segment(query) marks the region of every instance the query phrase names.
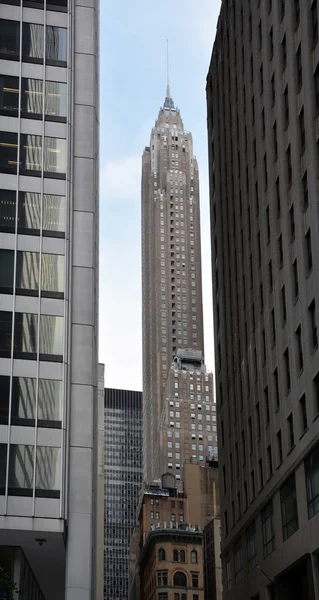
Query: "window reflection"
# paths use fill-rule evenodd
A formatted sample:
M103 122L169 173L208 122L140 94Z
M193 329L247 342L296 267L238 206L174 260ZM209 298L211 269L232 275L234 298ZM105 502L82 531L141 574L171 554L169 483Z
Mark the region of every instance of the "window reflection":
M66 227L66 198L63 196L47 195L43 195L43 230L49 231L53 231L64 232Z
M14 231L15 226L16 204L16 192L12 190L0 190L0 229L5 230Z
M33 62L42 62L44 55L44 29L43 25L23 22L22 37L22 55L24 60L29 60Z
M19 106L19 78L5 75L0 75L0 110L2 114L17 115Z
M42 115L43 111L43 84L42 80L26 78L22 78L22 86L21 107L21 111L29 114Z
M28 171L41 171L42 167L42 136L29 134L21 134L20 141L20 167L21 173L23 170Z
M0 249L0 292L6 292L9 290L12 294L13 288L14 263L14 251L12 250Z
M0 376L0 424L5 424L8 422L9 406L10 382L10 376ZM0 468L1 471L1 465ZM1 480L1 474L0 477Z
M18 60L20 53L20 24L18 21L14 21L2 19L0 19L0 57L2 54L6 58L10 58Z
M42 254L41 286L41 290L49 293L52 292L63 294L64 288L64 255Z
M61 448L38 446L36 450L36 490L56 491L60 490L61 471L60 458Z
M53 62L61 62L65 63L67 60L67 29L59 27L53 26L47 26L46 31L46 59L48 63Z
M17 150L18 146L17 139L17 133L10 132L6 132L0 131L0 171L4 173L16 173L17 169Z
M14 377L12 383L12 402L11 415L12 423L16 423L20 419L35 420L36 385L36 379L32 378Z
M9 451L9 482L8 484L9 488L18 489L32 490L33 484L34 454L34 446L30 445L22 445L10 444Z
M36 230L40 230L40 223L41 211L40 206L41 200L41 196L39 193L27 192L19 192L18 222L18 228Z
M49 137L44 137L44 172L51 172L63 174L67 173L66 172L66 140L62 139Z
M14 342L14 348L15 352L19 353L36 354L37 350L37 338L38 322L38 318L36 314L26 313L15 313Z
M61 381L45 380L39 379L38 400L38 424L40 425L39 421L51 421L57 422L61 421L61 403L60 399L61 387Z
M26 233L30 230L34 232L40 232L41 226L41 194L32 192L19 192L18 223L18 231ZM42 213L44 235L48 236L54 232L64 233L66 225L66 197L49 194L44 194L43 199L43 215ZM12 190L0 190L0 231L15 231L16 207L16 192Z
M46 81L45 88L45 113L47 116L64 117L66 118L67 114L67 84L65 83Z
M63 316L61 317L50 315L40 315L40 355L57 356L61 360L63 353L64 322Z
M0 311L0 351L2 356L6 356L11 353L11 349L12 341L11 343L12 333L12 313L7 311Z
M35 252L19 251L17 253L16 276L16 290L25 292L27 290L32 291L37 291L39 287L39 253Z

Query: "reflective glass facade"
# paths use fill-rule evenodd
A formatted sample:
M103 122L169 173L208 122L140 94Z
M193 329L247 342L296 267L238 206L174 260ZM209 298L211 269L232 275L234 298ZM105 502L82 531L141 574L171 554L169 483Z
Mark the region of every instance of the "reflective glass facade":
M105 389L105 558L104 600L127 600L128 596L129 561L130 541L137 518L136 512L142 481L142 393L133 391L110 389Z

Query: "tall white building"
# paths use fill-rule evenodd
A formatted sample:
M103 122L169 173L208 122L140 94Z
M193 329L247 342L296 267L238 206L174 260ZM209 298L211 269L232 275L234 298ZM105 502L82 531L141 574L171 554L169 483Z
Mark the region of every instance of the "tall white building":
M98 118L99 2L94 0L8 0L0 4L0 565L11 574L21 592L21 600L45 599L90 600L96 597L95 560L96 502L95 481L98 367L97 359L98 283Z

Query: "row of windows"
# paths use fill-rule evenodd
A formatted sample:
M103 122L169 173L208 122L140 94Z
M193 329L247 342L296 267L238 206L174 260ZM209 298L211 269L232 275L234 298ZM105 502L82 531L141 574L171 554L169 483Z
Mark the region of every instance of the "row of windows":
M39 252L17 251L15 256L14 250L10 250L0 249L0 293L12 294L15 289L16 294L32 296L38 296L39 290L41 291L41 296L46 297L63 298L64 294L64 264L65 260L63 255L40 253Z
M67 115L67 84L53 81L43 81L39 79L21 78L21 88L19 85L19 77L0 75L0 114L10 116L18 116L20 110L21 117L42 119L44 112L45 120L51 120L65 122Z
M180 562L185 563L186 561L186 554L184 550L173 549L173 562ZM160 561L164 561L168 560L167 558L165 549L161 548L158 551L158 560ZM193 549L190 554L191 562L192 564L196 564L198 561L198 557L197 550Z
M19 60L21 51L22 60L42 64L45 59L47 65L66 66L67 58L67 29L55 26L47 25L45 33L45 42L44 39L44 25L22 22L22 44L20 49L20 22L4 19L0 19L0 58L14 60Z
M42 201L40 193L18 191L18 203L16 192L12 190L4 190L0 189L0 231L14 233L17 225L17 232L23 234L39 235L41 231L43 236L64 237L66 225L66 197L49 194L43 194Z
M61 476L60 471L60 458L61 448L39 446L10 444L9 449L8 495L32 496L34 484L35 486L35 496L46 497L60 497ZM4 495L6 486L7 460L8 446L5 444L0 444L0 494Z
M171 596L166 592L159 592L157 596L157 600L185 600L189 599L190 600L190 596L187 596L187 594L181 593L183 594L175 593ZM193 599L191 600L199 600L199 595L197 594L192 594L191 598Z
M32 360L36 360L38 353L40 359L58 362L62 362L63 358L64 322L63 317L50 315L41 314L39 318L37 314L15 312L13 320L13 313L5 311L0 311L0 356L10 358L12 350L14 358L23 358Z
M4 0L3 3L6 4L12 4L20 6L22 2L22 6L27 7L39 9L44 9L44 0ZM68 4L68 0L46 0L46 10L56 10L66 12Z
M299 525L295 475L293 474L284 484L280 490L280 496L282 527L282 538L284 542L299 529ZM310 520L319 510L319 444L314 450L306 459L304 463L305 479L307 497L308 517ZM271 554L276 548L276 534L273 519L273 499L264 508L261 513L263 556L265 558ZM249 525L246 531L247 567L249 572L257 566L257 558L256 523L255 521ZM235 583L239 583L243 579L244 575L243 552L244 552L243 539L239 539L235 543L233 547ZM230 555L228 554L226 558L226 569L227 589L231 589L231 572ZM227 511L225 511L225 525L227 529Z
M40 177L43 171L45 177L53 177L61 179L65 179L67 159L67 148L65 139L55 138L38 135L28 134L20 134L20 143L18 149L18 134L13 132L0 131L0 172L4 173L15 174L19 163L19 170L20 174L32 175Z
M37 379L24 377L12 377L12 387L10 392L10 376L0 376L0 424L7 424L9 420L10 402L11 400L11 424L18 425L34 426L36 418L38 426L43 427L59 427L61 424L61 381L43 379L39 379L37 384Z
M180 571L176 571L173 576L173 585L177 587L188 587L188 577L184 572ZM168 585L168 570L163 570L161 571L157 571L157 585L162 587ZM191 573L190 575L191 579L191 583L192 587L199 587L199 577L198 573Z

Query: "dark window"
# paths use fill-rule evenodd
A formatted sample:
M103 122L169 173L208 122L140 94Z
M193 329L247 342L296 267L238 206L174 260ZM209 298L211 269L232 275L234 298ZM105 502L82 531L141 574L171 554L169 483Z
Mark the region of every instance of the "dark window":
M309 228L305 236L305 240L306 258L306 268L308 273L312 270L313 262L312 256L312 252L311 235L310 228Z
M300 0L293 0L294 10L294 19L295 29L297 29L300 23Z
M157 571L157 585L160 586L167 586L168 584L168 571Z
M306 401L306 397L304 393L302 397L301 397L299 402L300 418L301 433L303 433L307 428L308 423L307 422L307 414Z
M14 250L10 250L0 249L0 293L13 293L13 287L14 265Z
M308 208L309 200L308 185L307 172L306 170L302 179L302 183L303 201L303 209L305 210Z
M301 330L301 326L299 326L296 331L295 333L296 343L296 360L299 373L303 368L303 352L302 345Z
M290 231L291 241L293 241L295 236L295 224L294 209L294 205L292 204L290 209L289 211L290 227Z
M1 375L0 378L0 424L8 424L9 409L9 405L10 383L10 377ZM1 458L0 460L0 481L1 479ZM2 484L0 482L0 489Z
M268 178L267 161L267 155L265 152L263 160L264 168L264 188L267 189L268 185Z
M308 512L308 519L312 518L319 510L319 445L317 445L313 451L306 459L304 464L305 466L305 473L307 494ZM1 460L0 462L0 474L1 472Z
M283 246L282 235L281 233L278 239L278 246L279 264L279 268L282 268L283 266Z
M177 549L174 549L173 552L173 560L174 562L178 562L179 560L179 553Z
M5 75L0 75L0 114L16 116L18 114L19 102L19 78Z
M270 219L269 210L269 206L267 206L266 211L266 239L268 245L270 241Z
M292 171L291 154L291 150L290 143L289 145L286 152L287 160L287 180L288 186L290 186L292 182Z
M251 417L249 417L248 422L249 440L249 452L252 453L253 445L252 428L252 421Z
M298 269L297 258L296 258L293 263L293 295L295 300L299 295L299 286L298 273Z
M289 349L287 348L284 353L283 356L284 369L285 373L286 389L286 393L290 392L291 385L290 366Z
M183 572L179 571L178 571L174 573L173 581L173 585L179 587L186 587L187 585L187 580L186 576Z
M288 90L288 86L286 85L283 96L284 108L284 120L285 118L284 124L285 128L287 128L289 124L289 105Z
M265 412L265 419L266 425L269 425L270 415L269 401L268 386L265 387L264 392Z
M7 452L7 444L0 443L0 495L3 495L5 491L6 480Z
M271 500L261 512L262 522L263 547L263 554L265 558L271 554L275 549L275 535L273 523L273 505Z
M43 61L44 55L44 26L40 24L35 24L23 22L22 29L22 54L23 60L28 61L40 63Z
M7 231L14 232L15 225L16 205L16 192L12 190L0 190L0 231Z
M17 173L17 156L18 142L17 133L10 132L6 132L0 131L0 172L5 173Z
M161 561L165 561L166 557L166 554L164 549L162 548L160 548L158 552L158 560Z
M268 270L269 288L269 292L271 292L273 288L273 273L272 266L272 262L270 259L268 266Z
M277 132L277 123L275 122L273 126L273 136L274 154L274 160L277 160L278 153L278 149Z
M269 32L269 56L270 60L272 60L274 51L273 34L273 29L272 26Z
M260 69L260 94L263 94L263 88L264 84L263 79L263 64L261 64Z
M197 588L199 587L199 578L198 574L192 573L192 587ZM184 576L185 578L186 580L186 576ZM186 586L186 583L185 584Z
M46 60L48 64L54 64L59 63L66 64L67 58L67 29L55 26L47 26L46 31Z
M287 418L287 429L288 447L290 451L294 446L294 432L293 415L291 412L290 414Z
M275 78L273 73L270 83L271 97L271 105L274 106L276 99L275 79Z
M318 15L317 0L313 0L311 7L311 28L312 40L313 48L314 48L318 40Z
M282 523L283 541L287 540L299 527L298 520L297 499L296 494L295 477L294 475L288 479L288 480L282 487L280 490L281 510L282 518Z
M297 81L298 91L299 91L302 85L303 79L302 67L301 50L301 44L299 44L299 46L297 50L296 57L297 77Z
M319 373L314 377L313 381L314 395L314 413L316 416L319 412Z
M313 300L310 305L308 309L310 318L310 328L311 342L312 350L316 348L318 344L317 326L316 311L315 300Z
M245 432L243 429L241 433L242 449L243 465L246 463L246 449L245 436Z
M21 108L22 114L26 113L27 116L31 115L35 115L42 116L43 112L43 84L42 80L26 78L22 78L21 89Z
M279 0L280 17L281 22L282 21L285 15L285 0Z
M278 465L281 464L281 463L283 459L282 438L281 430L279 430L276 435L277 445L277 449Z
M278 371L276 368L273 374L274 378L275 397L275 403L276 409L278 409L280 405L279 383L278 376Z
M253 469L251 472L251 484L252 500L254 499L256 494L255 483L255 474Z
M270 444L267 448L267 456L268 474L268 478L270 478L273 472L272 459L272 453L271 446Z
M281 46L282 65L282 66L283 71L286 67L287 63L287 46L286 39L286 35L285 33L282 39Z
M315 93L315 104L316 110L318 113L319 109L319 64L318 64L315 71L314 75Z
M13 59L18 60L20 55L20 24L18 21L14 21L2 19L0 19L0 56L7 59L9 58Z
M262 135L263 139L265 135L265 126L266 128L265 121L265 111L263 107L261 114L262 130Z
M258 24L258 34L259 46L259 50L261 49L262 45L262 26L261 19Z
M0 311L0 355L5 357L10 356L11 352L12 342L12 313L7 311Z
M259 479L259 489L261 489L262 488L264 484L263 471L263 463L262 458L258 461Z
M303 154L305 150L306 144L306 137L305 126L304 113L304 109L302 108L299 115L299 126L300 140L301 154Z
M281 296L282 314L282 320L283 324L285 324L287 316L286 306L285 287L284 285L281 289Z
M256 530L255 521L247 528L246 533L247 554L248 568L248 572L252 571L257 565L257 549L256 534Z
M223 485L223 489L224 495L225 495L227 491L227 487L226 472L225 465L223 465L222 470L223 475L222 477Z
M238 542L234 544L234 562L235 580L235 584L239 583L243 578L243 552L241 543L240 539Z
M259 439L261 435L261 425L260 414L260 410L259 401L256 405L256 412L257 430L257 438Z

